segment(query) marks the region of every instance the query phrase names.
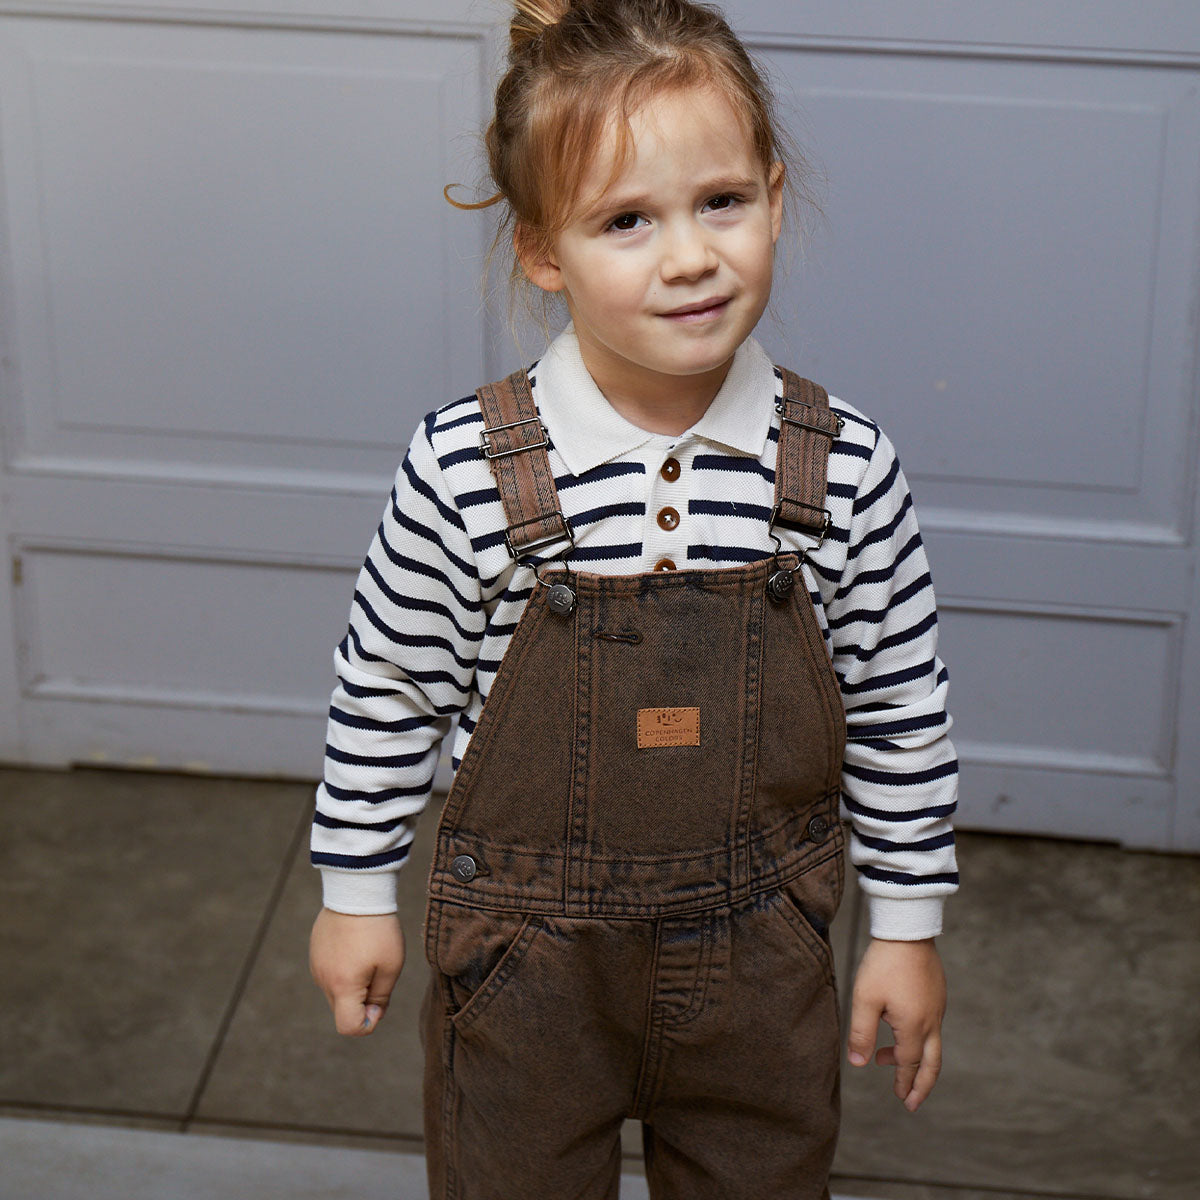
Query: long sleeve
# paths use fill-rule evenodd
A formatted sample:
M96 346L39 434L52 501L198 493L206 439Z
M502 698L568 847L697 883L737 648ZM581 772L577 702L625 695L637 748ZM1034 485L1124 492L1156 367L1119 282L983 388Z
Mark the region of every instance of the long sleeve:
M430 441L428 422L413 437L355 588L347 634L334 655L338 681L330 706L324 779L319 788L312 837L312 862L322 870L325 906L347 913L368 914L395 910L395 872L409 853L415 820L428 801L442 739L470 698L485 619L478 574L471 543Z
M826 607L836 669L847 717L847 743L843 771L843 800L852 824L851 859L870 898L873 936L906 940L940 933L942 898L956 889L958 880L950 818L956 807L957 759L948 735L951 723L946 708L948 674L937 653L937 618L931 578L908 487L890 442L872 426L874 446L856 445L870 456L853 500L844 567Z

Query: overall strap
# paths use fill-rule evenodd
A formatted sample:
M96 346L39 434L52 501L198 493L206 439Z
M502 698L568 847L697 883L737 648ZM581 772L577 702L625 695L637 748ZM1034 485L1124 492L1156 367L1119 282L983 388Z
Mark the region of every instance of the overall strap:
M784 368L780 368L784 386L783 398L775 404L781 420L776 467L775 501L770 523L795 528L817 539L818 546L828 531L831 517L825 503L829 451L845 422L829 408L827 393L822 387Z
M574 549L573 533L560 505L547 451L549 440L534 401L527 373L521 369L501 381L481 387L476 393L486 425L480 437L482 453L488 461L498 487L507 525L505 540L511 556L519 562L537 552L563 545L552 558Z

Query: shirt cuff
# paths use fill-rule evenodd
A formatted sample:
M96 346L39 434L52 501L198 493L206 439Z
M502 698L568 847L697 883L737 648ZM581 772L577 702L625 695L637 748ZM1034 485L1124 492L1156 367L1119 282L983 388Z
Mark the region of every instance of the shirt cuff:
M393 871L373 872L350 872L332 869L321 869L323 904L328 909L350 915L386 915L397 911L396 890L397 873Z
M876 939L902 941L916 941L937 937L942 931L943 898L937 897L904 899L871 895L869 899L871 936Z

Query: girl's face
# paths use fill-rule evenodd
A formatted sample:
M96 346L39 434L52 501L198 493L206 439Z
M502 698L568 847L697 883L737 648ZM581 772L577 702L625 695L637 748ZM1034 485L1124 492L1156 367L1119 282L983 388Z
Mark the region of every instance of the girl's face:
M554 240L551 254L542 261L522 260L530 280L547 291L563 291L587 368L610 402L629 419L646 428L676 424L663 406L695 421L720 388L735 351L755 327L770 297L774 245L780 232L782 167L768 178L754 152L748 129L724 97L705 87L663 93L631 118L631 149L623 170L611 181L617 136L611 128L582 185L578 211ZM685 395L699 411L685 413L675 399Z

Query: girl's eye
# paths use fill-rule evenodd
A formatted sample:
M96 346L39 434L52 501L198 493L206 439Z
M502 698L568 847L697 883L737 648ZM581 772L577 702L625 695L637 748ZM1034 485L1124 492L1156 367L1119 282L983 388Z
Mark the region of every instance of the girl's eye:
M740 198L732 194L725 193L712 197L706 204L706 209L719 211L728 209L733 207L738 203Z
M620 232L628 232L637 228L643 219L638 214L630 212L621 214L612 220L609 227L614 230Z

